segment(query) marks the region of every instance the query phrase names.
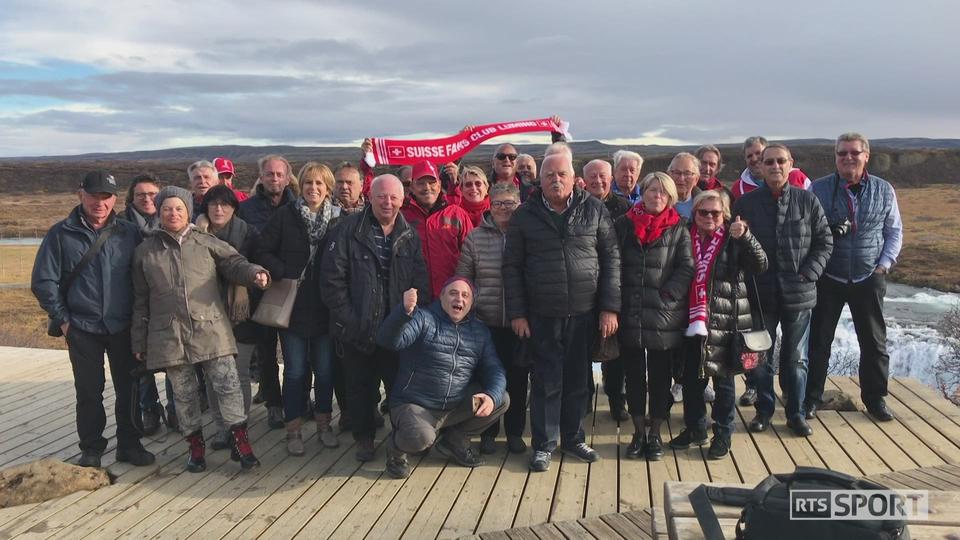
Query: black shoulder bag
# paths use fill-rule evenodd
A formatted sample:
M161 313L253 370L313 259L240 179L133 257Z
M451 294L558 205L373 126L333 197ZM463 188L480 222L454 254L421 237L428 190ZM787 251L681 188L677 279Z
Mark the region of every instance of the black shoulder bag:
M66 296L71 286L81 271L97 254L113 231L114 226L110 226L101 232L94 243L84 254L78 263L59 286L59 293L65 304L66 302ZM52 337L62 337L63 333L61 329L62 320L61 324L49 317L48 322L47 334Z
M743 331L738 329L739 319L739 279L734 289L733 317L735 329L730 346L729 364L723 365L710 361L704 363L704 371L706 375L723 377L729 374L740 374L755 368L763 361L763 357L772 346L772 341L768 331L766 330L755 279L751 276L758 309L760 313L760 324L758 329L751 314L751 329ZM746 286L748 303L750 299L750 287Z

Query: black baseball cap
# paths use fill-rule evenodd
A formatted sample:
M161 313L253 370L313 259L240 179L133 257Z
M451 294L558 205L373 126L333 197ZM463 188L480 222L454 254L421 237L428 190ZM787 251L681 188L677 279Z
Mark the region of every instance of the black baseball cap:
M90 194L107 193L116 196L118 188L117 183L113 176L104 170L97 170L87 173L79 187Z

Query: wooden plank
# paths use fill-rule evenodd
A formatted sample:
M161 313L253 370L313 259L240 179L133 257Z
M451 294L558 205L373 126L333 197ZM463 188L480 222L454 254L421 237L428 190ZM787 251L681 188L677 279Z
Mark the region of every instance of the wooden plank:
M549 512L548 517L542 521L558 521L573 520L583 517L587 495L587 481L593 467L575 458L561 453L551 466L559 469L555 490L549 494L552 504L546 501L546 507ZM531 479L528 483L528 490L535 477L550 473L539 473L535 475L531 473ZM526 521L518 524L529 526L537 521ZM585 431L592 428L589 426L584 426ZM615 483L611 486L615 487Z
M484 533L478 536L483 540L510 540L510 538L505 531L494 531L490 532Z
M427 494L418 510L404 532L402 537L413 539L438 537L446 521L466 484L467 479L479 468L498 470L500 461L484 465L475 469L463 467L451 463L444 469L433 488ZM482 511L483 505L478 509Z
M473 533L476 529L484 512L489 503L491 494L507 458L510 453L506 453L495 462L472 470L469 475L437 535L438 539L457 538ZM497 500L494 504L498 506L502 502ZM515 501L519 502L519 493Z
M649 536L655 536L655 526L654 521L655 521L653 509L649 508L642 511L637 511L625 512L618 514L629 520L635 525L642 530Z
M958 425L960 425L960 407L947 400L936 390L922 383L916 379L910 378L896 377L891 379L891 383L895 382L907 389L943 415L951 420Z
M960 461L960 426L931 405L926 401L896 381L891 381L889 388L890 393L944 437L949 442L953 444L952 461L956 462Z
M578 523L591 534L598 539L618 539L622 537L613 529L599 518L592 518L576 520Z
M855 476L859 476L864 473L850 456L857 456L857 461L865 453L872 453L871 449L851 430L835 411L822 411L818 416L818 420L811 422L813 433L808 439L813 448L824 462L827 468Z
M598 405L591 438L587 439L600 456L601 460L590 465L586 488L586 504L584 510L584 517L590 517L618 512L619 492L622 488L618 472L619 449L618 444L618 424L611 416L608 398L598 386Z
M422 460L417 468L413 470L409 478L404 482L394 498L384 509L365 537L373 539L399 538L408 524L413 518L446 467L459 467L455 462L433 458ZM437 529L447 515L444 511L437 521ZM368 519L372 519L372 514L368 514ZM462 482L456 488L457 493Z
M536 534L529 528L517 528L505 531L511 540L539 540Z
M651 506L650 489L650 477L645 459L634 460L623 457L622 453L630 443L632 436L632 429L621 429L619 436L620 443L619 447L621 454L618 458L619 473L618 478L619 495L618 508L621 512L639 511Z
M556 526L552 523L545 523L532 526L530 529L540 540L567 540Z
M914 479L925 484L930 487L919 487L916 489L928 489L944 491L952 491L958 488L954 485L939 478L925 473L922 469L910 469L912 470L898 471L903 475Z
M529 473L529 452L524 454L509 454L503 465L496 483L492 489L486 509L480 519L477 529L478 533L512 528L523 495L528 477L539 476L551 473ZM557 470L557 463L552 463L552 469Z
M770 473L769 468L765 462L760 450L756 444L747 427L747 423L755 412L751 407L742 408L736 407L733 424L734 429L731 438L730 460L734 463L741 481L754 484L758 483Z
M617 533L624 538L631 539L638 539L651 538L650 534L636 525L632 521L620 514L608 514L598 517Z
M557 529L569 540L593 540L594 536L589 533L581 524L576 521L562 521L553 523Z
M561 455L554 459L549 470L545 472L529 474L526 485L520 500L513 526L518 528L548 521L550 516L559 474L564 460L571 459Z

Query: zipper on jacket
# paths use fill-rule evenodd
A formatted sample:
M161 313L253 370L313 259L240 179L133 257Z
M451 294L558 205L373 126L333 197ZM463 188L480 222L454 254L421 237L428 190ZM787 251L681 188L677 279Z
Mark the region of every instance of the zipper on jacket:
M457 339L453 353L453 362L448 380L448 387L443 402L443 409L446 410L447 402L449 398L452 387L452 379L458 365L458 352L461 340L460 325L456 324L455 326L457 334Z

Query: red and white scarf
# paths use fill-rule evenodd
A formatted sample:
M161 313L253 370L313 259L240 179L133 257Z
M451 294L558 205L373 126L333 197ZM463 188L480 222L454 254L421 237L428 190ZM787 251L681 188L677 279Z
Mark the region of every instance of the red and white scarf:
M707 336L707 305L708 301L707 292L708 279L715 261L720 251L725 235L725 229L721 225L705 243L700 234L694 229L692 242L693 246L693 256L695 264L695 274L691 286L689 296L689 325L685 333L686 336Z
M510 134L547 131L564 133L569 141L569 123L564 121L558 125L549 118L500 123L476 126L445 138L422 140L404 140L377 138L372 138L372 152L368 152L364 159L371 168L377 165L411 165L424 161L435 163L445 163L458 160L483 142L491 138Z

